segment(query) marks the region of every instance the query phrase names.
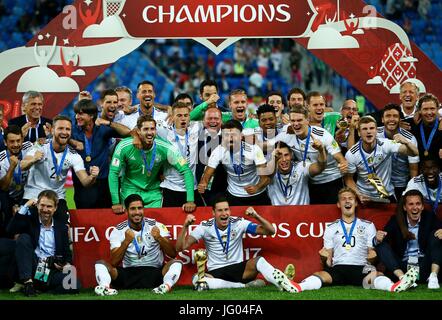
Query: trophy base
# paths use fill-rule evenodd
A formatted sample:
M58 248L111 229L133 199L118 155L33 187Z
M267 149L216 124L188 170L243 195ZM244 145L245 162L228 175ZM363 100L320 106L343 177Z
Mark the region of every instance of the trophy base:
M377 203L382 203L389 204L390 202L391 201L387 198L384 198L370 197L370 200L369 201Z
M194 286L194 290L199 291L204 291L209 290L209 289L208 285L206 281L202 281L200 282L196 282Z

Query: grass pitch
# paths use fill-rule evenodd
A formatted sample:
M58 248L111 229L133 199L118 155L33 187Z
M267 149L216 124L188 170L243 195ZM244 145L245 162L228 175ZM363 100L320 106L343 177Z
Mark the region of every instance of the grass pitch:
M118 295L105 297L96 296L92 289L82 289L80 294L72 295L57 295L42 293L36 297L30 298L24 297L22 293L16 293L12 294L5 290L0 290L0 300L226 300L230 301L249 300L442 300L442 289L436 290L428 290L425 284L421 284L416 288L409 291L398 293L393 293L376 290L366 290L361 288L348 286L336 287L326 287L319 290L302 292L297 294L292 294L278 291L278 289L269 283L266 287L258 288L230 289L211 290L202 292L196 292L189 286L181 286L174 288L172 292L164 295L157 295L147 290L121 290Z

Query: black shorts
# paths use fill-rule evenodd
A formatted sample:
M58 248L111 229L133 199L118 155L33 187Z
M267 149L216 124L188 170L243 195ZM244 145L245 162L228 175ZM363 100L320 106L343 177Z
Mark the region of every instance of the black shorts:
M144 267L126 267L128 268L117 267L118 275L116 279L112 281L112 286L117 289L137 289L154 288L162 284L163 280L162 272L162 268L150 267L149 265Z
M215 278L216 278L232 282L239 282L246 283L250 281L250 279L246 280L243 280L243 275L246 267L247 261L243 261L243 262L238 263L212 270L208 272L207 273L211 275Z
M327 272L331 275L332 279L332 285L347 285L362 286L363 280L367 275L367 273L363 273L365 266L347 265L337 265L330 268L328 267L323 270Z

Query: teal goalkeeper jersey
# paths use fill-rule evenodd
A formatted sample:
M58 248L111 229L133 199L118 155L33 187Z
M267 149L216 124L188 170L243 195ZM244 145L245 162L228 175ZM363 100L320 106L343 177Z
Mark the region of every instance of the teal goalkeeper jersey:
M184 176L188 202L194 202L194 178L185 158L182 157L177 148L168 142L156 136L155 141L155 146L148 150L139 150L133 144L133 138L127 138L122 140L116 147L111 163L109 177L109 184L113 205L122 203L127 196L132 193L142 193L144 198L151 200L158 200L157 197L161 197L159 173L164 164L168 163ZM121 181L121 202L119 195L119 178L120 172L122 172ZM155 157L152 163L152 158L155 151Z

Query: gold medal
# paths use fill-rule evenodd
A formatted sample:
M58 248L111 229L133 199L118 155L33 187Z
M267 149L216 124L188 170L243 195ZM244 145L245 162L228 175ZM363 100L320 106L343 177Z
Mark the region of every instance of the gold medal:
M59 182L61 181L61 177L57 175L56 177L56 181Z
M140 243L142 242L142 238L140 234L138 237L137 235L137 242Z
M424 156L427 157L429 154L428 150L425 150L424 152Z
M151 176L151 172L149 170L147 173L148 178L149 177Z
M351 248L351 245L347 243L346 245L345 243L345 248L348 252Z
M85 160L86 162L90 162L91 160L91 156L86 156Z
M20 191L22 188L22 186L20 184L16 184L15 189L16 191Z

